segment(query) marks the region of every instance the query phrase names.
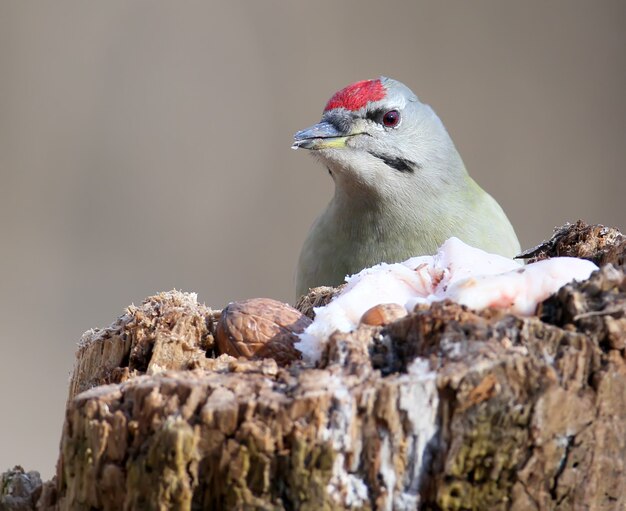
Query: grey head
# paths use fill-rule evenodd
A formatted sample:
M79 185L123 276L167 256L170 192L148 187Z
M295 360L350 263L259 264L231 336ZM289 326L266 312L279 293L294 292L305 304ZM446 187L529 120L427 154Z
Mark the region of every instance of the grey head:
M420 102L417 96L403 83L386 77L354 83L335 93L327 103L320 122L295 134L293 148L309 149L329 170L338 186L359 189L370 193L387 195L405 192L416 186L425 189L450 180L453 175L466 172L441 121L429 106Z

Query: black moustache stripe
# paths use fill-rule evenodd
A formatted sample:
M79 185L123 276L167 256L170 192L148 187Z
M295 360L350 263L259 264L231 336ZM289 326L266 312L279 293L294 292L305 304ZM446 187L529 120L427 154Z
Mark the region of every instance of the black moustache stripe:
M388 166L398 171L403 172L413 173L417 167L418 170L420 167L420 165L416 163L406 159L378 153L368 151L371 155L381 160Z

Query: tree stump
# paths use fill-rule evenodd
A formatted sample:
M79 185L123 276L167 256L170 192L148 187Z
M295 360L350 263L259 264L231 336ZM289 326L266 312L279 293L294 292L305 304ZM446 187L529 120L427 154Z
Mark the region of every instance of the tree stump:
M39 510L285 509L458 510L613 510L626 508L626 316L626 275L616 264L624 261L621 235L600 244L597 239L609 232L579 223L565 228L577 245L601 247L582 256L592 258L600 254L606 264L586 282L569 284L543 303L534 317L523 318L492 309L477 312L448 301L417 307L413 313L386 326L362 326L350 333L333 333L316 368L297 362L281 368L271 359L252 361L217 354L213 337L219 313L197 303L194 295L170 291L150 298L141 306L131 308L107 330L88 332L79 349L70 389L56 478L40 487ZM530 257L552 257L549 241ZM303 304L320 303L333 293L326 289L323 298L309 297Z

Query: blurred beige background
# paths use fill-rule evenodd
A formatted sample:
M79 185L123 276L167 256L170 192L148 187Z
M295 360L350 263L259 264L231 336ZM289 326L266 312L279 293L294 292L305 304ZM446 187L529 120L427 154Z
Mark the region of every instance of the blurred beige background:
M314 1L217 2L37 2L0 0L0 283L0 386L3 394L0 412L0 471L16 463L52 476L62 424L67 382L77 341L87 328L108 325L130 304L158 291L174 288L197 291L200 300L218 308L234 299L256 296L292 300L295 260L310 223L330 197L333 182L305 151L290 151L293 132L317 121L330 94L353 81L385 74L405 82L442 117L474 177L499 200L513 222L525 248L549 236L554 226L581 218L626 229L623 201L626 179L626 2L565 0L442 2Z

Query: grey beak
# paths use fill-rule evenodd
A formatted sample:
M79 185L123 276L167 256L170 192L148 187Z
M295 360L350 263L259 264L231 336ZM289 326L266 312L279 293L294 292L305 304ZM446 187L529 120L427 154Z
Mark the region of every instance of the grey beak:
M294 143L292 146L293 149L301 148L314 150L333 147L334 148L345 146L345 139L347 138L344 133L339 132L335 126L328 122L321 122L306 129L297 132L294 136Z

